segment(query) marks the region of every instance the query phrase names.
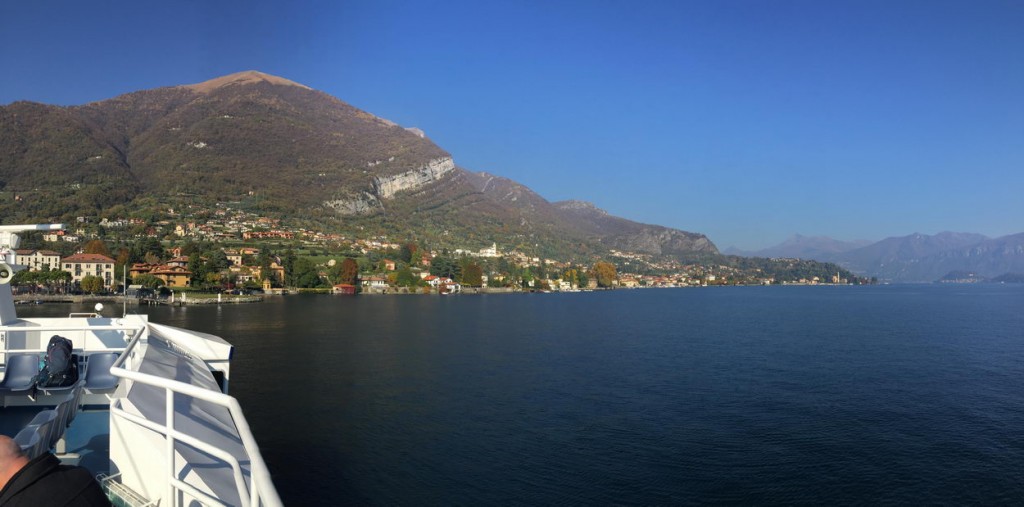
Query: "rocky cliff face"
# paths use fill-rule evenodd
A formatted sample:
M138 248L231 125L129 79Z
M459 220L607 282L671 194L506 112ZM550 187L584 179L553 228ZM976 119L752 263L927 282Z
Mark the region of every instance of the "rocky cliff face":
M572 200L554 203L555 207L567 222L591 235L596 236L606 246L620 250L657 255L714 255L719 253L717 247L704 235L656 225L639 223L614 216L588 202Z
M392 198L400 192L413 191L440 180L455 170L455 165L451 157L443 157L432 160L417 168L391 175L383 175L374 177L370 189L353 193L352 195L324 201L324 205L339 214L348 216L355 215L364 215L374 213L384 208L383 201Z
M451 157L445 157L432 160L423 166L408 171L392 175L375 177L373 183L373 193L380 199L387 199L402 191L414 189L438 180L455 169L454 163Z
M634 233L610 238L606 243L620 250L659 255L669 255L684 254L696 252L711 254L718 253L716 247L706 236L682 231L654 226L639 230Z

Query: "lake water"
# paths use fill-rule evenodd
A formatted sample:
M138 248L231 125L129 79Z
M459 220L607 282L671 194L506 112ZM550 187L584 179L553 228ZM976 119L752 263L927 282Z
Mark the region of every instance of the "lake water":
M289 296L251 305L139 308L154 321L219 334L236 345L231 391L242 404L286 505L578 505L982 503L1024 503L1024 285L861 287L761 287L623 291L565 294L457 296Z

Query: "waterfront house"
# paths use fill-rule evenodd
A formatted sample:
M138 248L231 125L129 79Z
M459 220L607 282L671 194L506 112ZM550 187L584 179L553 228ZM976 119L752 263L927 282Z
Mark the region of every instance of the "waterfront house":
M179 266L164 265L157 268L148 273L164 281L166 286L172 288L177 288L190 287L192 272L185 267Z
M26 250L15 250L15 264L25 266L31 271L54 270L59 270L61 258L59 253L49 250L41 250L30 249Z
M113 280L115 261L107 256L96 254L90 254L80 253L62 259L61 266L63 270L72 274L72 282L76 283L80 283L85 276L96 276L103 280L104 286L109 287Z
M284 268L276 261L270 263L269 272L264 273L262 267L253 267L253 276L260 279L269 281L273 280L280 284L284 282Z
M371 276L362 279L362 283L363 287L372 288L386 288L388 284L386 277L380 276Z
M129 270L129 277L133 279L139 276L144 274L148 274L155 269L159 268L159 264L143 263L133 263Z

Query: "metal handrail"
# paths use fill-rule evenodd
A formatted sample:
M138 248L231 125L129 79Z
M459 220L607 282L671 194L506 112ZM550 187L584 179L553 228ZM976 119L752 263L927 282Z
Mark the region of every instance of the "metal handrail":
M272 481L268 470L238 402L235 397L189 384L123 368L123 360L136 345L139 337L135 336L120 359L111 369L111 374L122 378L165 389L167 391L184 394L226 408L231 416L250 462L251 487L249 493L250 505L258 505L261 500L263 504L275 507L282 505ZM231 459L226 459L213 452L209 452L232 466L234 472L238 464L233 455L225 454ZM175 439L177 432L165 423L163 433ZM246 497L244 489L239 489L240 499ZM236 473L236 484L240 476L240 467ZM171 421L170 413L164 421ZM183 442L191 444L182 438L177 438ZM227 452L215 447L216 451ZM179 434L189 438L188 435Z

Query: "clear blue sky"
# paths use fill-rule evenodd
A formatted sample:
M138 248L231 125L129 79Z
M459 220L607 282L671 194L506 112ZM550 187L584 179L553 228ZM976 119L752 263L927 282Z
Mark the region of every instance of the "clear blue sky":
M996 236L1024 231L1024 2L1009 1L773 1L397 2L366 0L330 2L137 2L0 2L0 105L21 99L68 105L104 99L133 90L197 82L250 68L296 80L405 126L419 126L465 168L495 173L524 183L549 200L584 199L626 218L706 233L720 247L761 248L797 233L848 239L874 239L917 232L967 231Z

